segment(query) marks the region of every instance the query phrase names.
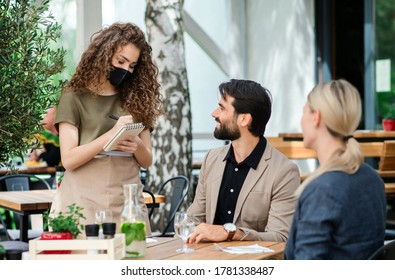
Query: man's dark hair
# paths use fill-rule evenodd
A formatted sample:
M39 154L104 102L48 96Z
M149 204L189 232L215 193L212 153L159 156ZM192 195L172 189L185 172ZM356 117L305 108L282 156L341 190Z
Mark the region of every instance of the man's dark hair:
M244 80L232 79L228 82L225 82L219 85L219 91L222 97L226 99L226 96L230 96L235 99L232 104L235 109L236 114L250 113L252 117L252 122L248 129L253 135L257 136L264 135L266 125L270 118L271 114L271 107L272 97L270 91L260 85L260 84L250 80Z

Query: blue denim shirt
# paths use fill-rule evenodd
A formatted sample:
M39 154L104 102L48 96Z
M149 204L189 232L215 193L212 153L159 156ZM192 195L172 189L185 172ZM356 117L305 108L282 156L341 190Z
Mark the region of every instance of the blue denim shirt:
M366 259L377 249L383 245L385 231L386 209L386 201L383 181L372 168L364 163L355 174L348 174L338 171L326 172L307 185L300 198L294 216L288 241L285 250L285 259Z

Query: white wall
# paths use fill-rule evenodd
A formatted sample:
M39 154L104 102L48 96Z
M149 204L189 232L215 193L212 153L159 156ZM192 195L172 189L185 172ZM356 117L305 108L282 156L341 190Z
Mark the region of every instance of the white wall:
M211 116L212 111L217 107L219 99L218 89L218 85L228 79L228 78L214 62L186 32L184 32L186 61L190 96L191 96L192 122L193 133L212 133L215 126L215 122ZM205 0L198 1L194 0L185 0L184 8L190 15L201 27L207 34L222 50L226 50L227 35L228 33L226 21L226 0L217 1Z
M186 55L189 83L192 103L193 125L193 133L211 133L214 126L210 113L215 107L218 99L217 90L219 83L230 78L238 78L243 77L257 81L270 90L273 96L273 112L266 131L266 136L276 136L279 132L290 131L301 131L299 122L306 95L315 84L315 68L314 57L315 53L314 38L314 0L245 0L247 14L246 19L246 35L240 34L235 39L236 48L238 40L247 46L246 64L247 70L247 76L243 73L238 74L231 71L233 77L227 77L199 48L190 38L186 35ZM235 47L229 49L229 43L239 27L243 33L243 25L233 18L229 6L232 2L237 9L241 7L244 0L221 0L217 1L205 0L185 0L184 7L223 51L227 53L229 65L236 63L235 54L230 53ZM108 25L116 21L132 21L145 30L144 19L146 0L102 0L102 25ZM246 42L242 41L246 37Z
M146 29L145 24L145 18L146 0L102 0L102 17L103 25L110 25L116 21L123 22L131 22L135 24L141 28L145 32Z
M184 8L226 55L232 77L228 77L198 45L186 34L185 39L187 66L192 109L192 125L193 133L212 134L215 124L210 114L218 104L218 84L231 78L247 78L259 82L270 90L273 96L273 112L266 131L266 136L275 136L281 132L300 131L300 119L306 96L315 84L315 68L314 57L315 53L314 36L314 0L185 0ZM145 31L145 0L102 0L102 14L97 16L102 18L102 25L108 25L116 21L132 21ZM206 149L223 144L220 140L194 140L193 146L194 150L204 150L193 155L201 158L204 154ZM244 62L242 67L231 67ZM246 8L246 16L241 15ZM244 54L248 59L243 59Z
M259 82L271 91L273 98L272 116L270 120L265 135L270 136L276 136L281 132L301 131L300 122L303 107L308 93L315 84L315 66L314 57L315 53L314 32L314 0L309 0L247 0L248 52L248 78Z

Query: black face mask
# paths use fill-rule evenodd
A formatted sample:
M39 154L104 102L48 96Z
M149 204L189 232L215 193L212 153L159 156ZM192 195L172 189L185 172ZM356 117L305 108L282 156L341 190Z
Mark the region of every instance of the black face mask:
M117 87L123 83L125 81L131 77L131 73L128 71L122 68L119 68L114 66L114 68L110 73L109 82L110 80L111 85Z

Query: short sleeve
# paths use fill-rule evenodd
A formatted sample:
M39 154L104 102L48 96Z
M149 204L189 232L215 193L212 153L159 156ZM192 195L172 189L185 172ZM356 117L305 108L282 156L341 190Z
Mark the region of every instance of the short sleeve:
M58 127L59 123L63 122L67 122L74 125L77 127L81 126L80 125L81 117L78 108L76 100L77 98L76 94L69 92L63 92L60 97L60 98L57 109L55 120L55 124L58 129Z

